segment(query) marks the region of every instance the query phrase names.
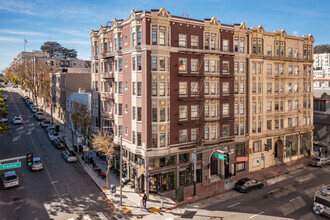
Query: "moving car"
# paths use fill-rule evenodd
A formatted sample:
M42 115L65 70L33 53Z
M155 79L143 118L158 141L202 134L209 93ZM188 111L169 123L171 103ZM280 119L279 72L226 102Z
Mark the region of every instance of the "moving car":
M15 171L8 171L4 173L3 173L1 177L3 185L3 187L4 189L9 187L18 186L19 186L19 179Z
M52 142L56 149L63 149L67 148L67 145L65 140L64 137L58 137L54 139L53 140Z
M240 192L244 192L247 193L254 189L260 189L265 185L261 182L253 179L246 178L242 178L244 179L241 179L235 183L234 188L235 189Z
M41 121L39 120L44 120L45 118L45 116L43 112L39 111L35 113L34 117L38 120Z
M56 138L60 136L59 135L58 132L54 131L50 131L49 133L48 131L48 136L51 141L52 141Z
M44 120L40 122L41 127L45 128L51 125L50 121L46 120Z
M19 116L14 116L13 118L13 122L12 120L13 124L22 124L23 122L22 118Z
M313 210L315 213L316 214L322 214L328 217L330 217L330 187L328 187L328 188L317 191L314 196L313 209Z
M32 166L29 168L32 170L40 170L44 168L42 161L40 158L41 157L34 157L33 160Z
M309 164L312 166L317 166L322 167L322 166L330 164L330 158L320 157L314 157L310 162Z
M76 155L74 151L70 150L67 150L62 152L62 156L66 162L75 162L79 159L78 158Z

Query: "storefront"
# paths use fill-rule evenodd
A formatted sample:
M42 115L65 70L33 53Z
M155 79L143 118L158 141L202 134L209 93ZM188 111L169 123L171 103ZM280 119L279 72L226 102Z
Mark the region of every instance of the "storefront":
M311 132L307 132L305 133L301 133L300 136L300 155L306 155L308 154L308 150L311 151L312 151L311 138Z
M176 175L176 171L171 171L166 173L160 174L151 175L150 178L149 187L149 191L155 193L159 192L163 192L167 191L174 190L176 185L176 180L177 176Z
M292 135L286 136L286 158L290 158L296 156L298 156L298 134L294 135Z

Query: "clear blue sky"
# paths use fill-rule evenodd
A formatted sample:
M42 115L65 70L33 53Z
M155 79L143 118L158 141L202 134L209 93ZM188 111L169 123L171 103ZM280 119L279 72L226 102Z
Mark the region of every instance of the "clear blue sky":
M221 23L229 24L245 22L248 27L263 25L264 29L268 31L285 29L288 35L296 31L300 35L314 34L315 45L330 43L330 0L138 0L66 0L0 0L0 70L9 66L13 59L23 50L24 38L28 41L26 45L26 51L37 49L46 41L56 41L68 48L75 48L78 52L78 58L85 59L90 59L90 29L98 29L100 25L105 25L107 21L111 21L115 18L120 19L127 19L131 9L142 10L159 9L164 6L171 14L181 16L187 12L191 18L200 19L217 17Z

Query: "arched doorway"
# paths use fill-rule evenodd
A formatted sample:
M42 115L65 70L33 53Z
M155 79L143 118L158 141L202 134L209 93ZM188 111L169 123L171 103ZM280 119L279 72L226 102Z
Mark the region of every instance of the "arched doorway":
M274 149L274 158L279 159L281 160L283 155L283 143L280 139L276 141Z
M216 175L218 175L219 171L218 173L219 170L217 169L219 169L218 162L219 159L216 158L214 153L212 153L212 155L210 159L210 174L211 176Z

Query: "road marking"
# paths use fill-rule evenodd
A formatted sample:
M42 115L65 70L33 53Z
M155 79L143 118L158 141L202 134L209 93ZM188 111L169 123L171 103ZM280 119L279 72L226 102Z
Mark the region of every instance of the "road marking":
M100 218L102 220L108 220L108 218L106 218L106 216L101 212L97 212L97 214Z
M92 219L88 216L90 215L84 215L83 218L85 220L90 220Z
M291 202L300 198L302 197L299 196L293 199L289 200Z
M271 191L267 192L269 193L272 193L279 190L279 188L275 189Z
M299 182L303 182L310 179L310 177L307 177L307 178L299 180Z
M69 218L71 219L67 219L70 220L74 220L74 218Z
M263 211L259 213L249 217L249 218L253 218L264 213L264 211Z
M227 207L228 208L230 208L240 204L240 202L239 202L237 203L236 203Z

